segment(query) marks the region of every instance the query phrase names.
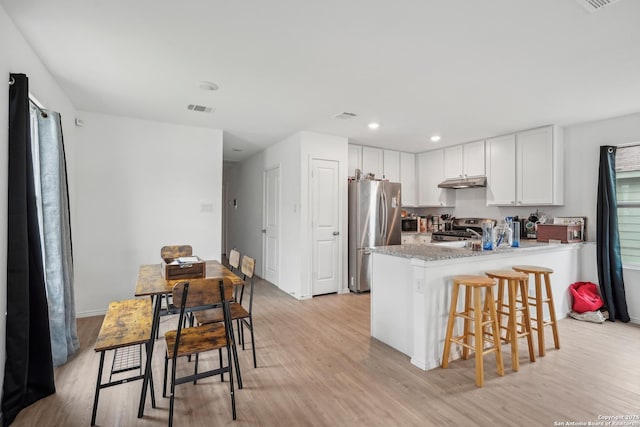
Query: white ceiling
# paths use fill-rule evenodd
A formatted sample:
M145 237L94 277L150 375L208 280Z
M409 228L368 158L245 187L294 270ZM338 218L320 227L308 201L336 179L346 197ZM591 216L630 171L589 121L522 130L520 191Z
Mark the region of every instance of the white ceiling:
M415 152L548 124L564 125L616 116L640 111L640 0L621 0L591 14L574 0L225 0L0 0L2 5L78 109L225 130L224 160L239 160L298 131L307 130L349 137L350 142ZM221 88L209 93L197 88L200 80L214 81ZM187 111L188 103L215 107L211 114ZM359 115L347 122L333 118L343 110ZM428 141L434 132L443 135L438 146ZM367 128L368 121L378 121L381 126L376 132Z

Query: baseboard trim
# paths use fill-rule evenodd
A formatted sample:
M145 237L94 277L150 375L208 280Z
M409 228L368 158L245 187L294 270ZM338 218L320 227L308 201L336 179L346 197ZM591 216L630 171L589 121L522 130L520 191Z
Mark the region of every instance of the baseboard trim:
M97 316L101 316L106 314L106 310L90 310L88 311L76 312L76 318L80 318Z

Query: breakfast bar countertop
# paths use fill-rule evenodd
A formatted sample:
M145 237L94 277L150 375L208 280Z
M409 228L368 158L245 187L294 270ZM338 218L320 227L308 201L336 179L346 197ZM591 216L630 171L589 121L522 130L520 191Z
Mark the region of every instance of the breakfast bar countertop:
M580 281L588 281L598 277L593 261L596 257L596 242L574 243L545 243L533 241L520 242L522 246L515 248L508 247L485 251L475 251L455 246L460 243L455 241L445 243L396 245L369 248L371 254L371 336L410 357L413 365L423 370L433 369L440 366L452 292L452 278L457 275L483 275L490 270L510 270L515 265L537 265L553 269L552 290L557 318L565 317L571 309L571 297L567 285Z
M570 246L576 244L543 243L533 242L521 242L521 247L507 247L486 251L472 251L471 249L452 247L441 244L409 244L373 247L369 248L371 252L406 258L414 258L426 261L439 261L470 257L487 256L502 254L512 254L525 251L540 250Z

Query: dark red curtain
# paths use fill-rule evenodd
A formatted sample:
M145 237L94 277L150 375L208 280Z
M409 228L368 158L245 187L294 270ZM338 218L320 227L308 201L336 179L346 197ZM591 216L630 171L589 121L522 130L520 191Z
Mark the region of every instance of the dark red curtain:
M48 311L36 203L31 148L28 78L23 74L11 74L9 94L9 142L8 165L8 217L6 359L2 401L4 425L9 425L23 408L42 398L55 392L54 377L49 330Z

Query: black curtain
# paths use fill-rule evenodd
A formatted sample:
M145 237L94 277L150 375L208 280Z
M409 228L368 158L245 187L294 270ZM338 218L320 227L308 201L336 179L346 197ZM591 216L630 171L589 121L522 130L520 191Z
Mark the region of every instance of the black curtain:
M23 408L40 399L55 392L54 377L49 330L49 323L35 194L31 147L28 78L23 74L11 74L9 94L9 142L8 165L8 220L6 352L5 374L3 387L2 406L5 427L9 425Z
M616 147L608 146L600 146L600 159L597 204L597 260L600 291L609 314L609 320L614 321L618 319L624 322L630 322L626 301L623 276L617 215L617 208L615 164Z

